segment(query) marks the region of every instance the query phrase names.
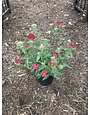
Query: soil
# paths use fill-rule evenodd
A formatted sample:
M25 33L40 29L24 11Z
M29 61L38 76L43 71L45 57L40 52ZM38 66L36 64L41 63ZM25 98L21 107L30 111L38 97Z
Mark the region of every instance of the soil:
M11 13L7 19L3 20L2 35L2 52L3 64L2 71L3 69L2 80L2 114L5 115L88 115L88 24L83 22L83 18L81 14L74 10L73 5L73 0L17 0L9 0L10 2L11 9ZM48 26L49 24L54 22L55 20L59 20L63 22L63 29L62 36L73 41L77 43L76 49L74 55L74 59L71 60L70 63L72 65L72 69L65 69L64 72L65 74L58 80L54 79L52 84L48 86L45 87L40 85L36 80L35 76L31 73L25 69L17 66L13 63L14 59L18 56L18 54L16 50L16 42L20 40L27 35L29 31L28 29L30 25L34 23L38 24L39 30L42 36L42 34L48 31Z

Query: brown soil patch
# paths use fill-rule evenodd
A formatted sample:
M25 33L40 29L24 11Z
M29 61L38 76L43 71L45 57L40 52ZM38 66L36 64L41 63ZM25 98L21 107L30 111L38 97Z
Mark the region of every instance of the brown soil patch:
M2 79L3 83L2 88L3 92L2 93L2 99L3 115L87 115L88 113L88 109L87 111L88 105L88 69L87 71L88 65L88 31L87 23L83 23L82 20L82 16L75 11L74 12L73 5L73 0L17 0L19 1L14 0L10 0L11 9L12 13L10 15L8 20L4 20L3 23L3 36L2 40L3 42L2 46L3 68L3 75ZM64 74L59 81L55 80L53 82L50 86L44 87L42 86L36 81L35 76L23 68L18 67L14 65L13 61L18 54L17 53L15 47L16 43L14 42L18 41L24 37L28 32L28 27L33 23L37 23L39 26L39 30L41 34L42 34L48 31L48 24L58 19L63 22L63 31L62 36L68 39L70 38L73 41L77 42L77 48L74 55L75 55L74 59L70 62L73 68L70 70L66 69Z

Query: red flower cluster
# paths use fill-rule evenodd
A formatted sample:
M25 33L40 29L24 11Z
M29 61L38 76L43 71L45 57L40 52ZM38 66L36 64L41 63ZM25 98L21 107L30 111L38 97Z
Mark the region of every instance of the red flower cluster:
M76 43L72 42L70 42L69 45L70 46L76 47Z
M15 59L15 64L18 64L20 62L20 58L16 58L18 59Z
M58 54L57 53L53 53L53 57L58 58Z
M62 23L62 22L58 20L54 22L54 24L59 25L63 24Z
M48 70L42 70L40 73L40 74L42 77L46 77L47 71Z
M27 35L26 38L30 38L30 39L34 40L36 36L33 34L31 33Z
M41 64L32 64L33 70L36 70L40 65Z
M57 58L58 56L57 52L56 54L54 49L53 51L52 49L52 53L53 57Z

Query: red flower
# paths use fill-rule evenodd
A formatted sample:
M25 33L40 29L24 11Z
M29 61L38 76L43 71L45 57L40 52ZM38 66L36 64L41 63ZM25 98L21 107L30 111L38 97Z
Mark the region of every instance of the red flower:
M28 48L28 45L26 44L25 43L24 48Z
M54 22L54 24L59 25L63 24L62 23L62 22L58 20Z
M53 57L57 58L58 56L58 54L57 53L53 53Z
M35 39L35 35L31 33L27 35L26 38L29 38L33 40Z
M52 53L55 53L55 50L52 50Z
M46 77L47 70L42 70L40 73L42 77Z
M72 42L70 42L69 45L70 46L76 47L76 43Z
M18 59L15 59L15 64L18 64L20 62L20 58L16 58Z
M32 64L33 70L36 70L37 68L38 66L39 68L40 64Z

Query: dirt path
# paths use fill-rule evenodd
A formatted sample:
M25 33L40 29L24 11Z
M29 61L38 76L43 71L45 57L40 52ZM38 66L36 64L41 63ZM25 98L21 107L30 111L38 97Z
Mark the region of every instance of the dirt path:
M87 90L88 72L87 68L88 66L88 38L87 34L88 32L87 23L83 23L81 15L77 15L79 14L73 9L73 0L17 0L10 0L11 9L12 13L9 18L9 19L4 21L3 24L3 41L2 51L3 61L3 94L2 100L3 104L2 103L3 109L3 115L87 115L88 109L87 111L88 105L88 88ZM63 23L63 30L64 30L62 34L64 38L70 39L76 42L77 42L77 48L75 53L75 57L71 62L73 69L71 70L65 70L64 69L65 73L63 77L62 75L60 81L54 80L52 84L51 85L47 87L43 87L36 81L35 76L23 68L18 67L13 64L13 61L18 54L17 53L15 47L16 43L15 42L23 38L28 32L28 27L33 23L37 23L39 26L39 30L41 34L47 32L48 26L49 23L53 22L58 19L62 21Z

